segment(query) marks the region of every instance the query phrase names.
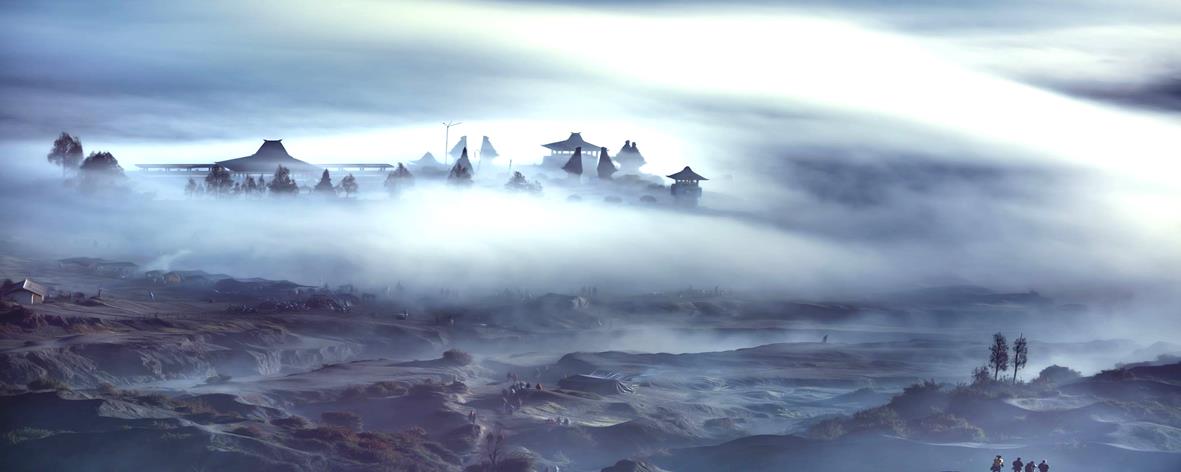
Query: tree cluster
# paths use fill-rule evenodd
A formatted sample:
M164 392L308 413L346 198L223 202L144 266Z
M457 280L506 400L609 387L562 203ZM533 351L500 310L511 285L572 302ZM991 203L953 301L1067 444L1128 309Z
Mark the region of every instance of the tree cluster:
M1016 383L1019 370L1025 368L1028 360L1028 341L1022 334L1012 344L1012 352L1010 356L1010 346L1006 337L999 332L993 335L993 341L989 348L989 364L975 368L972 375L973 384L983 384L991 381L995 382L1001 379L1002 372L1007 372L1012 367L1012 382Z

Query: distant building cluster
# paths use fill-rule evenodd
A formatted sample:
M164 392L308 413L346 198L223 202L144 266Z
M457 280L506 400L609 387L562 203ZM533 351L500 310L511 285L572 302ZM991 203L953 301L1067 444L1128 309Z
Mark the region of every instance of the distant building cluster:
M409 164L362 163L312 164L289 155L281 140L265 140L255 153L248 156L209 163L137 164L146 175L190 176L184 192L188 195L232 195L293 194L306 193L325 196L354 195L359 189L356 176L383 175L385 191L395 195L413 186L416 177L442 179L454 186L471 186L478 170L469 157L467 136L462 136L448 152L448 160L455 159L453 164L442 163L429 152ZM607 148L588 143L578 132L572 132L566 140L541 145L550 151L536 168L541 172L564 172L568 181L579 182L585 171L599 180L612 180L618 175L641 175L640 168L647 163L636 142L628 140L612 158ZM702 194L700 182L707 179L686 166L683 170L667 177L674 181L669 190L672 200L681 206L697 206ZM504 187L510 191L540 192L541 184L528 181L520 171L515 171ZM478 153L478 163L492 162L500 156L487 136L483 136ZM333 183L331 172L347 174L337 183ZM299 181L310 182L315 176L319 177L315 186L300 186Z

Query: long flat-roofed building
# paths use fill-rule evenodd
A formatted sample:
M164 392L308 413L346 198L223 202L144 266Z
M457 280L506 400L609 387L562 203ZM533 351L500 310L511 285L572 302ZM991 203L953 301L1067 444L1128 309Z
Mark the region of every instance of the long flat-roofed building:
M211 163L195 164L188 163L172 164L137 164L138 168L149 174L160 175L192 174L199 175L207 174L216 165L223 167L236 176L268 176L273 174L280 165L287 168L294 175L319 175L325 168L335 172L384 173L395 167L391 164L383 163L349 163L311 164L290 155L283 145L280 138L275 140L265 140L255 153L248 156Z

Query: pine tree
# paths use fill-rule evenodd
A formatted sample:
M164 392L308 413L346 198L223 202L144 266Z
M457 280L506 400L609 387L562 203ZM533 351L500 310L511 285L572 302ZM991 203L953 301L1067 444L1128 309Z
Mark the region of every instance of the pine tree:
M219 197L229 192L233 185L232 175L229 170L219 165L214 164L204 179L207 191Z
M994 336L994 341L990 349L990 364L993 368L994 372L994 381L999 379L1000 372L1008 370L1009 357L1007 340L1003 334L998 332Z
M1013 348L1013 369L1014 371L1013 382L1016 383L1017 379L1018 370L1024 368L1027 362L1028 352L1028 344L1026 339L1022 334L1014 341Z
M279 195L294 195L299 192L299 188L295 181L290 176L290 170L281 165L277 167L271 182L267 186L271 193Z
M341 180L340 186L341 190L345 193L346 197L350 197L354 194L357 193L359 188L355 178L352 174L348 174L346 177Z
M314 191L321 195L330 196L336 196L336 190L332 183L329 171L326 168L323 172L320 180L314 188Z
M244 195L251 196L259 191L259 186L252 176L248 176L243 187Z

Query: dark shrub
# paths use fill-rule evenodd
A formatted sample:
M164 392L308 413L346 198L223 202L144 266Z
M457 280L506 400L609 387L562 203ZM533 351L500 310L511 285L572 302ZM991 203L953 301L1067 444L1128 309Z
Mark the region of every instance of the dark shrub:
M1041 383L1055 385L1069 382L1081 378L1081 373L1066 367L1056 365L1052 365L1042 370L1034 381L1036 383Z
M235 434L256 438L260 438L265 435L264 431L257 425L249 424L232 429L228 432Z
M936 441L948 442L957 441L979 441L984 440L986 436L982 429L972 424L965 419L948 413L941 413L921 419L909 429L913 436Z
M304 429L309 425L308 421L302 417L298 416L291 416L285 418L271 419L271 424L287 429Z
M26 386L29 390L56 390L60 391L65 390L71 390L68 386L62 382L55 379L39 378L28 383Z
M473 357L468 353L455 349L451 349L443 352L443 359L454 364L463 366L471 364L473 361Z
M321 414L321 422L327 425L343 427L354 431L358 431L362 429L362 419L357 415L351 412L337 411L325 412Z

